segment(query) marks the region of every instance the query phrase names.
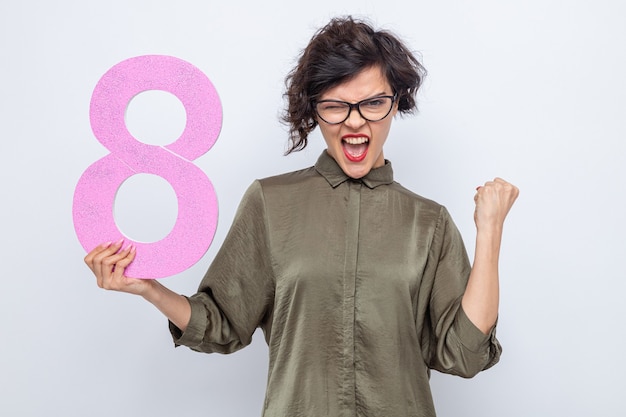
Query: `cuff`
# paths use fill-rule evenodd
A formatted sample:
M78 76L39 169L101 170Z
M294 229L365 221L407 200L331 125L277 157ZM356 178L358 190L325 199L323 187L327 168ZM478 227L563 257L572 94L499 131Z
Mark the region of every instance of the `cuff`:
M183 345L192 348L198 346L202 343L205 331L208 322L203 305L200 301L195 299L192 297L186 297L190 304L191 308L191 313L190 320L185 331L184 332L170 321L168 321L170 333L171 333L175 346Z
M497 321L491 329L488 334L484 334L479 328L475 326L467 316L462 307L460 306L457 319L455 323L457 337L458 337L462 345L471 351L478 352L488 347L488 346L495 337L495 333Z

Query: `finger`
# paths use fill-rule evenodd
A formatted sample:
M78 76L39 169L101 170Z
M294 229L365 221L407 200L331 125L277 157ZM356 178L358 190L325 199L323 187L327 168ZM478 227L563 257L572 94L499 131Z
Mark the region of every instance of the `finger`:
M484 188L490 188L496 185L496 182L494 181L486 181L483 187Z
M123 250L124 257L117 261L115 265L115 268L113 272L113 276L114 280L119 280L125 278L125 270L128 266L135 258L136 252L136 247L131 244Z
M121 239L106 249L96 254L93 260L93 271L96 276L98 285L102 288L105 284L105 280L109 279L115 264L119 257L118 253L123 243L123 239Z
M123 275L126 267L134 258L133 244L129 244L114 255L109 257L103 261L102 288L109 289L114 289L116 290L121 288Z
M114 243L109 242L105 244L100 245L93 250L86 256L86 260L89 260L92 264L99 261L103 258L111 255L116 253L120 248L124 241L124 239L120 239L120 240Z
M476 191L479 191L485 188L488 188L494 185L495 183L495 181L486 181L485 183L476 187Z
M474 197L474 199L476 202L478 198L487 191L491 184L492 183L488 181L481 185L477 186L476 189L476 193Z
M95 276L97 281L98 287L102 285L101 259L108 254L113 253L117 250L112 242L107 242L99 245L93 249L85 256L84 260L87 265Z
M108 257L103 261L103 265L107 265L107 271L109 268L113 272L117 267L122 260L127 257L130 252L132 247L132 243L128 243L127 245L122 248L116 253Z
M84 261L86 263L89 268L93 270L93 266L94 258L103 251L110 247L112 243L113 242L105 242L107 243L102 243L93 249L85 256Z
M123 239L122 239L110 245L106 248L94 254L92 261L92 265L95 273L99 272L99 268L100 268L103 261L107 258L113 255L118 252L121 247L123 243Z
M509 185L513 186L509 182L499 177L495 177L493 181L495 183L501 184L504 185Z
M514 185L508 182L501 178L497 177L494 180L494 184L497 184L498 188L497 188L506 198L514 201L517 197L519 193L519 189Z

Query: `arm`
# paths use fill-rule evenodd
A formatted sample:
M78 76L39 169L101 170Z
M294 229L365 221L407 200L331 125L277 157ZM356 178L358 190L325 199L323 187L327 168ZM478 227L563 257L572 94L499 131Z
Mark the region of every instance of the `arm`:
M270 307L273 297L273 274L269 249L263 192L259 183L255 182L246 192L227 236L200 285L197 293L188 298L170 291L156 280L128 278L124 274L124 270L135 258L135 249L130 245L123 247L123 241L103 244L94 249L85 257L85 261L96 277L100 288L139 295L157 307L175 327L170 326L176 344L182 344L199 351L230 353L250 343L252 335Z
M92 271L96 277L98 286L104 289L124 292L141 296L151 303L165 315L171 322L184 331L189 323L191 312L191 308L187 299L183 296L175 293L153 279L138 279L126 277L124 273L125 269L134 259L136 252L134 246L128 245L122 249L123 239L117 242L101 244L90 252L85 258L85 262Z
M465 248L462 237L445 208L441 208L430 246L429 256L424 273L422 283L425 287L423 293L428 296L428 301L417 304L428 305L428 324L422 331L422 346L428 346L428 353L425 359L431 368L449 374L470 378L479 372L489 368L498 362L501 352L501 347L495 336L495 332L493 328L486 334L471 320L462 305L462 301L467 288L472 269Z
M504 221L519 193L518 189L500 178L496 178L477 189L475 198L476 206L474 217L477 229L475 254L474 261L467 286L462 301L462 306L467 316L483 333L488 334L491 328L495 325L498 314L499 292L498 262Z

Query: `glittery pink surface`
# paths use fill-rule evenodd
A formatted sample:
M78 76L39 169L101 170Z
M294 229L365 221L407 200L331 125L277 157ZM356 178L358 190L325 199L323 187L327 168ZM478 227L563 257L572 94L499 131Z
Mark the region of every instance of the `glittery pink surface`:
M180 273L193 265L205 254L211 243L217 224L218 207L216 195L210 180L192 161L208 151L218 138L222 120L222 107L217 93L210 81L197 67L175 57L156 55L133 57L116 65L103 75L93 91L90 110L91 125L95 136L111 153L91 165L82 175L75 189L73 211L74 225L79 241L87 252L104 242L114 242L123 237L127 243L134 243L137 248L136 258L126 270L126 276L141 278L160 278ZM114 221L113 208L117 191L126 179L138 172L159 175L171 184L178 199L178 216L175 226L167 236L159 241L150 243L134 242L121 233ZM164 147L145 144L136 140L127 129L124 116L128 104L135 95L148 90L161 90L174 94L182 103L187 113L187 122L181 137Z

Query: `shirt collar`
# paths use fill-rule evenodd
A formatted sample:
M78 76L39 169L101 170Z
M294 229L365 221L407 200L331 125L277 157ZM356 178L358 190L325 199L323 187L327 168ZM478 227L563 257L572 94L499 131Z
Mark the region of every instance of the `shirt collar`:
M334 188L351 178L347 176L333 158L324 150L315 164L316 171L325 178L330 185ZM390 160L385 160L385 164L377 168L373 168L370 172L360 179L352 179L355 181L360 181L368 187L372 189L380 185L389 184L393 183L393 172Z

